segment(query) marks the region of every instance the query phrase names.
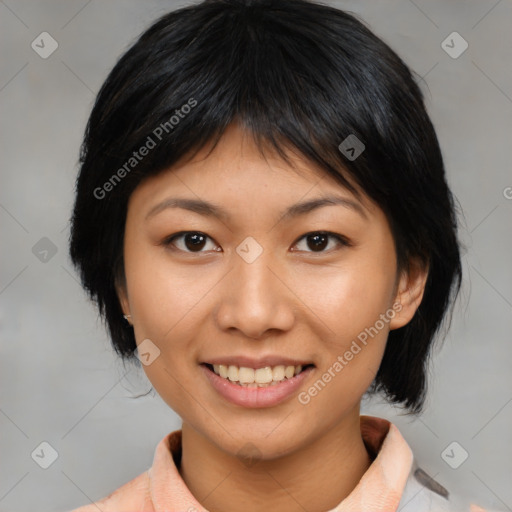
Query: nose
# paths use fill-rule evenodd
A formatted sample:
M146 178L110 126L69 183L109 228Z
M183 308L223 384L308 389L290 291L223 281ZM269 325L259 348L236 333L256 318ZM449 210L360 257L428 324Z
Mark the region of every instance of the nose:
M286 331L292 328L295 320L295 315L293 305L293 295L286 283L286 277L270 256L271 251L265 251L253 262L249 263L245 261L235 253L233 259L233 267L223 280L215 313L217 325L223 330L238 330L245 338L260 339L272 332L274 336L276 331Z

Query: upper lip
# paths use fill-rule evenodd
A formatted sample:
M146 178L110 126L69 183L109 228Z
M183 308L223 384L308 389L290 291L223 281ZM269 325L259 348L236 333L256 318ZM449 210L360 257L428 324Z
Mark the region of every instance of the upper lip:
M241 355L239 356L216 357L203 361L203 364L234 366L251 368L256 369L269 366L272 367L280 365L287 366L296 366L300 365L304 366L314 364L310 361L293 359L291 358L275 355L269 355L259 358L253 358Z

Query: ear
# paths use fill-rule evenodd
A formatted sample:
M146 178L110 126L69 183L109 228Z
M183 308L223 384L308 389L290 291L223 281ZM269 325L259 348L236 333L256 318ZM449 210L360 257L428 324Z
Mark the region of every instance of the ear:
M428 275L429 265L415 259L411 261L409 271L403 271L399 279L396 296L394 302L397 306L392 307L397 314L390 321L390 330L397 329L404 326L410 322L417 310L422 300Z
M127 291L125 282L120 282L117 279L115 285L116 291L120 304L123 314L128 316L127 321L132 325L131 316L131 312L129 304Z

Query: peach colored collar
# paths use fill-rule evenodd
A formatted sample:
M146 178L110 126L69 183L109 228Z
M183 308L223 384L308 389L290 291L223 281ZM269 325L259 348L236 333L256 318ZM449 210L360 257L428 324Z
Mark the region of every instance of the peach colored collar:
M413 463L413 454L407 443L394 425L385 419L362 415L360 419L362 437L368 450L377 456L350 495L329 512L346 512L356 510L370 510L374 512L396 512ZM182 479L177 468L181 455L181 429L167 435L157 446L152 466L148 473L150 478L150 493L155 512L208 512L193 496Z

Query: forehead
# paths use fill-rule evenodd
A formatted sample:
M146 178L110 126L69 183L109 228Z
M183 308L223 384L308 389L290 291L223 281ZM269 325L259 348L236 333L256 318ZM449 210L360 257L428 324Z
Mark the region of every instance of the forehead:
M130 198L130 205L146 209L146 214L151 214L169 196L187 198L198 203L207 198L219 206L218 213L226 213L230 208L239 209L252 208L254 212L277 208L282 209L283 206L327 196L341 198L354 205L363 215L375 213L376 205L357 187L360 195L355 195L323 169L307 160L297 152L290 149L286 151L287 161L270 148L260 149L251 136L236 125L230 125L213 149L208 145L200 149L192 158L186 156L169 169L147 179L140 184ZM348 173L344 173L345 178L355 186Z

